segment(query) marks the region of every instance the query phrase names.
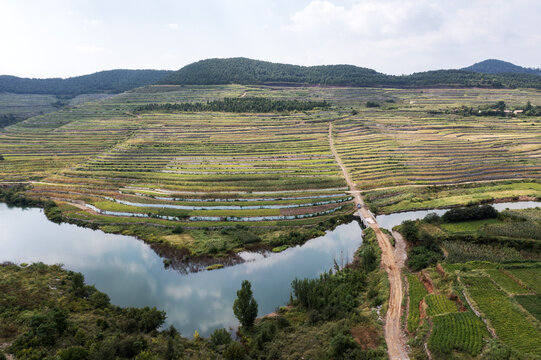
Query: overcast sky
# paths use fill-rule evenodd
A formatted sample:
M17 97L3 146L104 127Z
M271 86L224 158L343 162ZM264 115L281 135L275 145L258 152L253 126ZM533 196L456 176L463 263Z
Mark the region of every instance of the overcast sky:
M195 61L212 57L248 57L256 59L305 65L330 64L352 64L391 74L400 74L443 68L459 68L489 58L497 58L530 67L541 67L541 1L535 0L227 0L0 0L0 73L29 77L65 77L118 68L141 69L176 69Z

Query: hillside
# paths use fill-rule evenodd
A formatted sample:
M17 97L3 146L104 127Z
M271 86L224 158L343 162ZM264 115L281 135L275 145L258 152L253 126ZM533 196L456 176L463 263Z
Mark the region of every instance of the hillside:
M462 70L475 72L489 74L517 73L524 74L537 75L541 75L541 69L535 69L522 67L508 62L495 59L488 59L483 61L476 63L468 67L463 68Z
M138 87L153 84L171 72L170 71L156 70L112 70L98 72L91 74L63 79L59 78L41 79L21 78L14 76L4 75L0 76L0 92L35 94L47 94L67 96L76 96L81 94L98 93L120 93Z
M310 67L261 61L244 58L229 58L225 59L207 59L190 64L175 72L160 81L161 84L188 84L211 85L235 83L240 84L283 83L330 84L336 84L355 85L359 83L374 85L383 81L387 76L373 70L349 65L314 66Z
M395 87L506 87L513 88L517 87L541 89L541 78L531 74L512 73L508 74L486 74L460 70L441 70L424 72L407 75L397 76L382 74L370 69L349 65L303 66L274 63L243 58L230 58L226 59L207 59L186 66L162 79L159 84L178 85L259 84L277 83L282 84L300 84L342 86L376 87L380 86Z

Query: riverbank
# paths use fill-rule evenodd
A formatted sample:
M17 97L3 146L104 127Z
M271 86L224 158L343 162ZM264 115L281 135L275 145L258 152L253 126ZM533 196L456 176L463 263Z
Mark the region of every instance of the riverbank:
M0 200L12 206L44 208L49 219L55 223L63 222L108 233L132 236L151 245L159 255L167 259L167 264L181 271L204 269L217 263L226 266L244 262L238 254L245 251L264 252L292 247L304 244L309 240L324 235L326 231L331 231L341 224L351 222L353 218L351 214L352 204L347 204L345 208L336 213L317 217L310 221L303 220L301 225L296 220L272 221L259 221L254 223L234 222L225 223L197 222L197 226L192 227L186 222L155 219L149 219L127 216L111 216L97 213L82 204L59 201L46 200L27 195L28 186L15 185L0 188ZM197 266L186 266L187 262L201 264Z

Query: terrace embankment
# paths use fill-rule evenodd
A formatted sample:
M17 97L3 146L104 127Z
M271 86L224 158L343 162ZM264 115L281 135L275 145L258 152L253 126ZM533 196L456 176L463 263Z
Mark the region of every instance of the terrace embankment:
M354 196L355 205L360 205L360 212L363 218L368 219L372 219L370 226L375 232L378 242L382 252L381 259L383 265L388 275L390 286L390 294L384 330L389 356L392 359L409 359L406 348L405 342L405 338L400 325L402 306L403 291L401 269L404 265L403 254L401 253L399 259L395 254L395 250L391 244L388 237L381 230L375 218L366 207L361 196L336 150L333 142L332 123L329 123L329 142L331 150L342 171L350 190Z

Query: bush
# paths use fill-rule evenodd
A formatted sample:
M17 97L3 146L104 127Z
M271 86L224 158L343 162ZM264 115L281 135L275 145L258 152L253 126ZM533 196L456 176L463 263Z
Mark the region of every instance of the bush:
M441 253L429 249L423 246L416 246L411 249L408 255L408 265L413 271L417 271L425 268L430 265L437 263L442 257Z
M236 342L233 342L229 344L224 353L224 358L227 360L244 360L246 357L245 349L244 348L240 343Z
M380 107L380 104L377 102L373 101L369 101L367 102L366 103L366 107L369 108L373 108Z
M214 346L216 347L222 345L226 345L230 343L232 341L230 333L224 328L220 328L222 329L217 329L211 334L210 339L210 343Z
M416 243L418 240L418 229L417 224L415 221L407 220L401 224L401 233L405 238L408 241L412 243Z
M96 308L104 308L110 304L110 299L108 295L99 291L95 291L92 295L89 296L89 302Z
M173 234L180 234L184 233L184 229L179 225L175 227L174 227L172 231Z
M57 223L61 223L62 221L62 213L59 207L54 202L49 200L50 201L45 202L44 207L44 212L47 218L51 221Z
M85 360L89 357L89 352L87 350L80 346L75 346L60 351L60 359L63 360Z
M433 224L437 224L441 222L441 217L436 213L428 213L423 220L424 222Z
M342 334L338 334L331 340L329 350L329 356L335 359L339 359L343 358L346 353L351 350L358 348L358 345L351 336L347 336Z

